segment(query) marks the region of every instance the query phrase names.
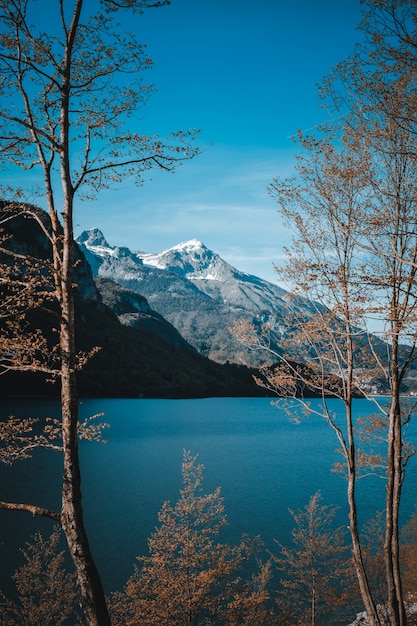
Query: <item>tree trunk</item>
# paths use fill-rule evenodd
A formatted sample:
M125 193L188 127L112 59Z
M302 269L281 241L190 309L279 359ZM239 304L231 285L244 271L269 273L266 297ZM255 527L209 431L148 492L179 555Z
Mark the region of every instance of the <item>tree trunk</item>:
M399 515L403 477L402 440L401 411L398 411L395 417L395 421L394 430L395 434L394 447L394 462L395 470L394 474L395 478L394 482L393 499L393 532L392 555L394 579L399 615L399 622L400 626L406 626L407 621L404 602L400 564L400 548Z
M347 489L349 512L349 528L351 537L352 549L352 556L357 577L361 596L370 626L380 626L381 623L377 611L371 592L364 564L361 545L358 528L355 490L356 482L356 472L355 449L353 441L353 433L351 434L352 425L351 406L346 408L348 415L348 425L350 444L347 450L347 454L348 474L347 478L348 482L348 491Z
M389 423L387 460L388 466L388 473L386 497L386 530L384 547L387 590L387 607L390 623L394 626L406 626L406 618L401 579L399 555L399 510L402 482L402 443L401 412L399 402L399 383L394 366L391 387L392 396ZM394 341L393 352L396 346Z
M81 604L90 626L105 626L110 624L103 588L90 550L83 520L81 485L78 452L77 417L77 402L74 381L74 375L66 367L62 377L62 419L64 472L62 494L62 510L61 514L62 526L75 567L81 594Z
M70 553L75 566L81 594L81 603L89 626L111 626L102 584L91 553L84 525L82 506L81 483L78 448L78 402L74 364L75 358L74 304L72 283L73 259L72 216L72 199L67 199L68 206L64 209L64 233L62 251L61 286L61 318L60 341L62 355L61 372L61 398L64 471L62 493L62 527L65 533Z
M55 230L54 249L59 251L60 270L56 276L56 289L61 308L60 327L61 369L61 398L64 472L62 494L62 527L65 532L70 553L74 563L81 594L81 604L86 616L89 626L111 626L102 584L90 550L83 517L78 444L78 402L75 372L75 325L73 287L73 264L74 252L73 229L73 205L74 191L71 178L70 157L70 130L69 115L70 105L72 56L83 0L76 0L71 25L68 31L63 62L60 111L60 118L61 151L60 155L61 177L61 184L63 195L63 237ZM54 206L50 202L49 209L51 217L57 219Z
M353 362L354 348L352 340L352 331L349 316L346 325L347 346L347 383L345 395L345 403L347 434L347 443L345 451L347 466L347 479L348 483L347 494L349 513L349 528L351 537L352 551L352 556L361 595L367 615L370 626L380 626L380 621L375 603L373 599L363 558L362 549L358 527L356 497L356 453L355 438L353 426L352 406L353 402ZM346 289L345 293L346 311L349 312L349 302L348 293ZM345 289L348 283L344 281Z

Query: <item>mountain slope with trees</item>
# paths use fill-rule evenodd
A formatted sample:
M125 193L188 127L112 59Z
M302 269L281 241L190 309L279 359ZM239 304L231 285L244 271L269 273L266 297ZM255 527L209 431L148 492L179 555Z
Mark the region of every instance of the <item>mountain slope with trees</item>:
M291 293L276 285L255 276L244 273L233 267L195 238L155 254L131 251L126 247L111 247L99 228L84 231L78 238L77 242L89 263L99 285L104 286L108 280L146 299L153 309L172 325L199 353L219 363L239 363L256 369L271 365L282 355L294 362L308 364L314 356L314 351L309 350L308 341L301 342L294 332L299 325L309 323L319 311L326 312L326 304ZM372 351L377 354L382 363L386 363L388 345L376 335L371 336L358 325L356 329L353 348L358 356L358 362L368 358L372 336ZM357 373L367 380L367 390L376 393L387 393L388 386L381 376L363 369ZM416 366L412 363L402 383L402 392L417 391ZM246 342L243 331L252 327L251 340ZM333 370L329 360L327 374L341 375L339 371ZM123 323L131 324L134 320L127 315L120 318ZM117 307L110 296L106 303L117 312ZM321 336L324 342L329 331L324 325ZM408 352L400 346L400 354ZM315 394L309 385L309 393ZM139 323L137 314L135 323Z
M169 397L250 396L265 395L253 381L252 376L254 372L243 366L217 364L202 356L179 335L178 331L151 308L144 298L106 279L97 279L97 285L82 252L75 246L74 290L77 349L87 353L98 348L77 375L80 396L135 397ZM6 247L26 257L36 258L45 263L52 256L48 241L33 219L22 216L6 222L3 235L9 237ZM48 376L39 372L22 372L10 371L0 376L0 392L4 395L57 395L60 389L57 383L47 382ZM49 339L51 346L56 337L56 311L42 308L30 314L31 325ZM40 215L47 221L47 215L33 208ZM1 261L6 262L7 256L3 253Z

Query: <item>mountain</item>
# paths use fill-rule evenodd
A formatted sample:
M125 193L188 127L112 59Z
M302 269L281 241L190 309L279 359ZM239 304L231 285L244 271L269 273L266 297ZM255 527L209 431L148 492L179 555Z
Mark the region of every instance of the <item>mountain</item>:
M180 335L201 354L219 363L237 363L256 368L261 364L276 360L267 350L243 346L230 331L234 323L240 321L253 325L261 332L266 326L271 349L280 355L284 345L286 358L299 363L303 358L296 342L287 341L295 316L299 319L309 320L320 305L294 295L276 285L257 277L237 270L195 238L158 253L134 252L125 247L111 247L101 231L96 229L83 232L77 240L96 276L109 279L145 298L150 307L176 328ZM411 363L402 384L403 393L417 393L417 361ZM368 336L359 331L354 344L361 363L369 349ZM372 336L372 351L377 354L381 363L386 363L388 346L383 340ZM369 388L378 393L385 393L389 391L386 378L373 378L368 382ZM407 358L409 350L406 346L399 354Z
M100 230L95 229L83 232L77 240L96 276L110 279L122 286L145 297L152 308L172 324L178 331L199 353L219 363L233 362L255 367L270 359L263 349L244 347L229 330L240 319L260 329L265 323L271 332L271 347L279 352L279 344L295 312L309 317L313 309L309 302L300 298L294 299L284 289L260 278L237 270L195 238L155 254L130 251L127 247L111 247Z
M150 307L145 298L113 283L108 279L94 280L92 271L80 248L76 246L74 274L77 349L88 353L96 345L100 349L77 375L80 397L153 397L168 398L218 396L258 396L266 394L253 381L252 376L254 372L243 366L217 364L202 356L180 336L177 330ZM28 216L11 218L3 213L0 205L0 218L9 240L1 245L19 254L24 260L29 254L32 260L39 259L39 267L46 267L51 256L50 243L36 220ZM2 372L0 379L0 394L5 395L55 395L59 393L59 383L47 382L44 374L29 372ZM56 343L58 318L56 304L49 299L44 306L34 311L29 310L27 320L31 329L39 329L48 340L51 347ZM19 277L18 262L8 253L0 255L0 262L4 271L9 263L14 263L17 281ZM40 215L47 231L49 227L48 215L32 206L33 213ZM0 324L2 334L7 335L7 316L3 315ZM24 261L21 261L21 276L25 270ZM100 239L94 241L99 246ZM19 332L25 333L23 326Z
M147 301L144 297L118 285L109 279L103 278L96 278L95 283L103 301L117 316L122 325L137 329L143 331L153 333L157 335L169 344L186 349L190 351L194 351L191 345L187 343L174 327L160 315L151 309Z
M158 253L134 252L125 247L111 247L101 231L96 229L83 232L77 240L92 268L94 274L102 278L107 278L145 298L150 307L176 328L180 335L201 354L218 363L237 363L256 368L260 365L278 359L263 349L245 346L236 339L230 331L234 323L240 321L254 325L260 332L267 327L271 350L281 355L284 344L286 357L295 362L300 362L301 355L297 344L286 341L295 316L308 320L315 312L318 304L293 295L276 285L257 277L240 271L233 267L195 238ZM403 393L417 393L417 362L411 364L403 383ZM382 364L386 361L387 345L375 335L372 339L373 351L378 354ZM388 393L387 380L373 377L369 387L379 393ZM370 349L366 335L358 333L356 348L359 354Z
M74 271L77 348L86 353L98 346L99 350L78 374L80 396L145 397L264 396L266 391L254 385L252 377L259 362L266 361L264 352L251 351L236 341L228 328L237 320L270 327L273 348L278 350L278 343L291 326L294 313L308 319L314 311L314 305L268 282L237 270L195 239L159 253L132 252L126 247L110 247L100 230L95 230L82 233L76 246ZM28 271L35 271L47 277L51 254L49 242L45 234L50 227L47 214L31 206L37 220L26 215L11 219L0 202L0 217L6 237L1 246L19 254L16 259L6 252L0 254L3 276L7 277L11 268L20 286ZM53 395L59 393L58 385L47 384L44 374L0 372L0 392L4 395ZM57 336L57 305L47 296L44 307L27 310L27 321L32 329L40 329L51 346L51 357ZM417 369L412 365L403 390L417 392ZM296 344L286 347L286 356L299 363ZM7 336L9 312L0 319L2 337ZM388 346L380 341L374 344L382 361ZM8 283L4 280L1 288L3 307L7 305ZM377 381L381 392L386 392L386 382ZM212 357L216 355L220 364L204 355L204 351ZM253 363L252 370L242 363Z

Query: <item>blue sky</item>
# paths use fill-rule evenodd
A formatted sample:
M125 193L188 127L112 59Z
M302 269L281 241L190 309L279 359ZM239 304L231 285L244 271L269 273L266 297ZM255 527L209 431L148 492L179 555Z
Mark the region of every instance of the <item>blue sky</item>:
M237 268L275 282L273 263L281 259L283 246L290 240L281 223L276 206L265 189L275 176L292 175L296 148L290 139L299 129L311 129L325 118L325 111L319 108L316 87L329 68L350 53L359 37L356 27L361 16L358 0L173 0L170 6L148 11L135 21L138 36L147 46L154 65L147 77L157 89L138 120L136 130L140 133L142 127L162 135L171 131L193 127L202 129L199 143L205 150L197 159L186 163L173 174L154 172L143 187L138 188L129 180L114 190L102 193L96 201L80 205L75 212L76 234L87 228L99 227L111 245L123 245L135 250L156 252L192 238L197 238Z

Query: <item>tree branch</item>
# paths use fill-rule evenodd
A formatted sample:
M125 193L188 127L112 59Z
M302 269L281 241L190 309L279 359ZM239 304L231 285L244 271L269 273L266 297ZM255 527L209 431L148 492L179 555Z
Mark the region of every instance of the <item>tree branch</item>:
M7 510L24 511L31 513L33 516L37 516L48 517L61 524L61 514L51 510L41 507L35 505L20 503L13 503L2 501L0 501L0 507Z

